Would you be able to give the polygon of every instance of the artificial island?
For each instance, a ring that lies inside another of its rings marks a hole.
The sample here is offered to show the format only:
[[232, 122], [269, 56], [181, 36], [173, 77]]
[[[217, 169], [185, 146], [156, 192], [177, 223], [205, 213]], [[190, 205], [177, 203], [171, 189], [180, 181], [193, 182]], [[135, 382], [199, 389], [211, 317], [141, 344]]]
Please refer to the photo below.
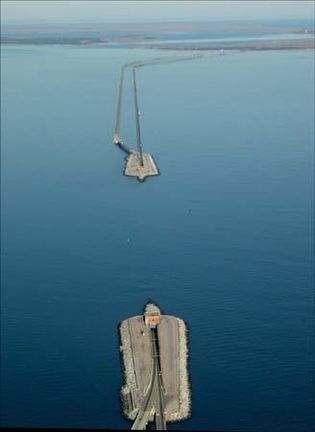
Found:
[[144, 430], [149, 423], [155, 423], [156, 430], [166, 430], [167, 422], [183, 421], [190, 416], [191, 408], [191, 401], [188, 371], [188, 360], [187, 329], [184, 321], [176, 317], [163, 314], [158, 306], [152, 303], [147, 303], [143, 315], [135, 316], [123, 321], [120, 326], [121, 349], [125, 378], [125, 382], [121, 391], [122, 406], [124, 415], [133, 422], [132, 429], [137, 430]]

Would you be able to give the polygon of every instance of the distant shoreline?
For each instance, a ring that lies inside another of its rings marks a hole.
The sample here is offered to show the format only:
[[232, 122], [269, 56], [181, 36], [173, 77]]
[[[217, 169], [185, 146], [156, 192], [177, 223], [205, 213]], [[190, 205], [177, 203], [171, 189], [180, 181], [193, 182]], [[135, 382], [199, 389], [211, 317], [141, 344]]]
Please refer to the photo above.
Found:
[[35, 25], [19, 25], [7, 24], [3, 26], [1, 41], [2, 45], [51, 45], [100, 46], [106, 48], [128, 48], [190, 51], [195, 50], [257, 50], [314, 49], [314, 22], [289, 22], [264, 21], [260, 22], [202, 22], [126, 23], [62, 24], [57, 25], [43, 23]]
[[256, 41], [222, 42], [212, 42], [199, 44], [197, 43], [191, 43], [166, 45], [166, 44], [149, 45], [146, 47], [152, 49], [171, 50], [179, 50], [183, 51], [190, 50], [188, 51], [196, 50], [200, 51], [207, 50], [281, 50], [304, 49], [315, 49], [315, 43], [314, 39], [307, 39], [305, 40], [278, 40]]
[[43, 46], [51, 45], [72, 46], [100, 46], [106, 48], [133, 48], [155, 50], [186, 51], [238, 50], [272, 50], [315, 49], [315, 42], [313, 38], [307, 39], [277, 40], [258, 40], [227, 42], [187, 42], [183, 43], [177, 42], [170, 44], [163, 43], [162, 41], [153, 45], [148, 43], [144, 44], [138, 43], [114, 43], [103, 40], [98, 41], [94, 40], [72, 40], [38, 39], [27, 39], [3, 38], [1, 45], [20, 45]]

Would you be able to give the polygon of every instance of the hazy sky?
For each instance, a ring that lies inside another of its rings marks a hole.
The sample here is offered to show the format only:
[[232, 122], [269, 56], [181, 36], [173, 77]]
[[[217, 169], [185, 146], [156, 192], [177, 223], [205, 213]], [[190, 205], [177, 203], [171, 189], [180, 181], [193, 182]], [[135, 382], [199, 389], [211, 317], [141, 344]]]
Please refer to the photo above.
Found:
[[186, 20], [232, 18], [257, 19], [262, 18], [314, 18], [314, 4], [313, 0], [305, 1], [300, 0], [290, 1], [269, 1], [265, 0], [257, 1], [222, 1], [116, 1], [87, 0], [77, 1], [58, 0], [54, 1], [44, 0], [29, 1], [1, 0], [1, 20], [6, 21], [17, 21], [22, 22], [31, 21], [87, 21], [100, 20], [104, 21], [149, 20]]

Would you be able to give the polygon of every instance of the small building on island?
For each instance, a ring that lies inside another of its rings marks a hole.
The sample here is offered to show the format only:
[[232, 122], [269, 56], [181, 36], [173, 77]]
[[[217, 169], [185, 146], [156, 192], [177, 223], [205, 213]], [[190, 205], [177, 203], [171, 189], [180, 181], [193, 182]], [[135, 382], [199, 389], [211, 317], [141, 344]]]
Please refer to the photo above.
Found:
[[148, 304], [145, 309], [144, 316], [145, 324], [150, 326], [150, 329], [152, 329], [156, 328], [157, 325], [160, 324], [160, 309], [156, 306], [153, 304]]

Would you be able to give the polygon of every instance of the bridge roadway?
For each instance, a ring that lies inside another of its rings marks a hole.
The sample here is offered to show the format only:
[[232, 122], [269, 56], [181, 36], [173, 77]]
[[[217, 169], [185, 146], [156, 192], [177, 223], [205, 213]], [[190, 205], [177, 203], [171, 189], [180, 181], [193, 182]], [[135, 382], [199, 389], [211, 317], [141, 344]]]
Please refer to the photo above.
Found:
[[140, 62], [136, 61], [135, 61], [133, 62], [127, 63], [122, 66], [121, 69], [118, 98], [116, 114], [115, 128], [114, 135], [114, 143], [117, 144], [122, 144], [120, 136], [121, 113], [122, 105], [122, 100], [124, 81], [125, 70], [129, 67], [135, 65]]
[[[180, 61], [190, 60], [202, 57], [204, 57], [204, 54], [194, 54], [187, 56], [170, 56], [155, 58], [148, 60], [143, 61], [139, 60], [127, 63], [122, 66], [121, 69], [119, 88], [116, 114], [115, 123], [114, 135], [113, 140], [115, 144], [119, 145], [122, 149], [128, 153], [132, 153], [128, 146], [124, 145], [120, 136], [121, 117], [123, 89], [124, 85], [125, 72], [128, 67], [138, 68], [139, 67], [153, 65], [163, 63], [168, 63]], [[138, 111], [136, 111], [136, 115], [138, 115]]]
[[132, 426], [132, 430], [145, 430], [150, 418], [154, 412], [156, 430], [166, 430], [166, 423], [164, 415], [164, 394], [161, 379], [161, 373], [159, 363], [159, 357], [157, 343], [157, 334], [156, 329], [152, 329], [150, 335], [151, 339], [152, 359], [152, 369], [150, 383], [145, 395], [142, 405]]
[[137, 142], [137, 149], [139, 156], [140, 160], [140, 164], [142, 167], [144, 166], [143, 153], [141, 137], [140, 126], [140, 114], [139, 110], [137, 93], [136, 74], [136, 67], [135, 65], [132, 69], [133, 74], [134, 94], [135, 113], [136, 119]]

